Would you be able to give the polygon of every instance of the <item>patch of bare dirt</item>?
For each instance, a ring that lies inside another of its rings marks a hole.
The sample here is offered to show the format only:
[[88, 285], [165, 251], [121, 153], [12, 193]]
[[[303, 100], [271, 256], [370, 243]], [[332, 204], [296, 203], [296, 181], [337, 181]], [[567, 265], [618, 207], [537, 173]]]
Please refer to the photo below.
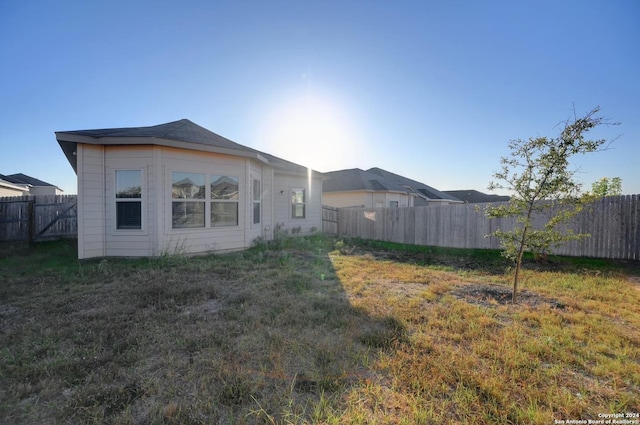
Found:
[[640, 291], [640, 276], [636, 276], [632, 275], [627, 277], [627, 280], [633, 285], [635, 289]]
[[[453, 295], [470, 303], [488, 307], [511, 304], [512, 300], [512, 288], [497, 285], [473, 283], [460, 286], [452, 291]], [[547, 298], [537, 293], [526, 290], [519, 290], [517, 294], [517, 304], [533, 307], [549, 306], [549, 307], [562, 309], [566, 306], [560, 301]]]

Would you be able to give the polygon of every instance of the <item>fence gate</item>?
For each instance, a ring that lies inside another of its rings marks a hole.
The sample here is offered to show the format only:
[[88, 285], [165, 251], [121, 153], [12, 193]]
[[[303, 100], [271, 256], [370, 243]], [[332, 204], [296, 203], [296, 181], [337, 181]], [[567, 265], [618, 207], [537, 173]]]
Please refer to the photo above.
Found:
[[322, 229], [323, 233], [334, 235], [338, 235], [338, 209], [330, 206], [322, 205]]
[[8, 197], [0, 198], [0, 241], [32, 241], [65, 237], [77, 237], [77, 195], [42, 195], [40, 196]]

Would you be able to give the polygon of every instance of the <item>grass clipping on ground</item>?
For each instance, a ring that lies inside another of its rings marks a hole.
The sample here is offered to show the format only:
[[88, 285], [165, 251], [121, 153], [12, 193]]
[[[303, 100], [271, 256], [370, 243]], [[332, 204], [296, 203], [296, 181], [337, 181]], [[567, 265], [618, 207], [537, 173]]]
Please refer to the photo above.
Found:
[[157, 259], [76, 261], [70, 242], [46, 244], [0, 256], [0, 422], [18, 424], [46, 423], [145, 424], [268, 423], [463, 423], [483, 424], [552, 423], [556, 420], [599, 419], [598, 414], [640, 412], [640, 292], [629, 273], [614, 267], [531, 267], [525, 271], [519, 306], [508, 305], [510, 276], [478, 261], [449, 256], [444, 264], [438, 258], [346, 246], [329, 238], [314, 236], [263, 244], [245, 252], [199, 257], [165, 256]]

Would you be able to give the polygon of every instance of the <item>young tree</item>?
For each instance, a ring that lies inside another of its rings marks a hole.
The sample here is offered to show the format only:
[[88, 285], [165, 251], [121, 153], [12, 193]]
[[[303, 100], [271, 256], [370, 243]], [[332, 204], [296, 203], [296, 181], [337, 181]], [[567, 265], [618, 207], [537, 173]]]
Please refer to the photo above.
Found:
[[[588, 235], [576, 234], [570, 230], [563, 232], [556, 226], [574, 217], [582, 208], [584, 204], [595, 199], [592, 194], [581, 195], [581, 184], [574, 179], [576, 171], [569, 168], [569, 159], [574, 156], [602, 150], [609, 141], [605, 139], [587, 140], [586, 133], [601, 125], [616, 125], [598, 115], [601, 108], [597, 107], [582, 117], [576, 117], [563, 123], [562, 131], [556, 138], [542, 137], [531, 138], [527, 140], [514, 140], [509, 143], [510, 156], [501, 158], [501, 169], [493, 174], [495, 180], [489, 184], [489, 190], [507, 189], [513, 194], [508, 204], [490, 207], [486, 211], [488, 217], [516, 217], [516, 226], [509, 230], [498, 229], [490, 235], [500, 238], [504, 256], [515, 261], [512, 302], [516, 305], [518, 284], [523, 255], [526, 251], [536, 254], [546, 253], [550, 248], [566, 241], [583, 237]], [[534, 221], [543, 224], [534, 226]]]
[[618, 196], [622, 194], [622, 179], [619, 177], [607, 178], [609, 177], [602, 177], [602, 178], [592, 183], [592, 188], [591, 193], [598, 198], [608, 196]]

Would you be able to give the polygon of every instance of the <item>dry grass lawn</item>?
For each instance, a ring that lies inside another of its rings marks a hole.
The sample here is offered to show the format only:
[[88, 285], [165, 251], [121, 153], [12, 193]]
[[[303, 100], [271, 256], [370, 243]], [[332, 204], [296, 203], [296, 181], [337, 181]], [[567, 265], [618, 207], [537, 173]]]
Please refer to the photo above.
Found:
[[501, 260], [471, 252], [441, 255], [436, 252], [406, 252], [351, 244], [320, 236], [284, 239], [243, 252], [199, 257], [168, 255], [157, 259], [76, 261], [74, 241], [38, 244], [35, 248], [20, 246], [0, 251], [0, 423], [15, 424], [325, 424], [450, 424], [551, 424], [561, 420], [598, 419], [601, 414], [640, 413], [640, 294], [637, 268], [598, 261], [554, 259], [547, 265], [527, 264], [519, 306], [510, 306], [510, 276]]

